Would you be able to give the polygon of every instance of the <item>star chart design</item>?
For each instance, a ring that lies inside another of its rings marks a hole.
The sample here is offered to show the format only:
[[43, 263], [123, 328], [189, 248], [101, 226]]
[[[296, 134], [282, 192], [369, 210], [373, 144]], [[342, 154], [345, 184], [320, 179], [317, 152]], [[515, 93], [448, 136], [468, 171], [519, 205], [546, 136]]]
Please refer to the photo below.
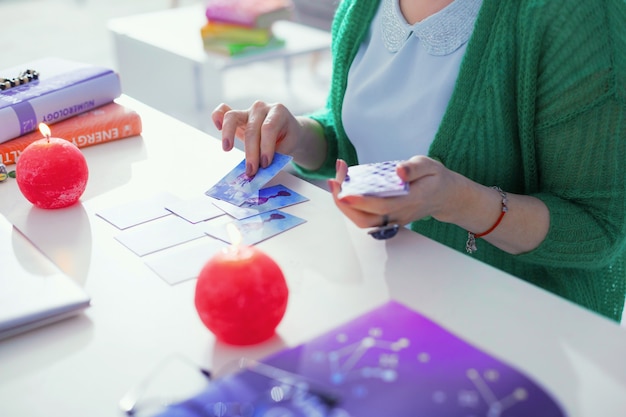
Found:
[[[394, 301], [390, 302], [308, 342], [286, 350], [225, 379], [222, 386], [217, 379], [197, 400], [212, 407], [219, 402], [220, 407], [212, 409], [214, 417], [411, 417], [419, 416], [440, 417], [516, 417], [527, 416], [566, 417], [565, 413], [557, 401], [537, 383], [518, 369], [482, 351], [421, 315]], [[194, 397], [189, 408], [196, 409], [198, 403]], [[169, 417], [181, 415], [173, 412]]]
[[[527, 393], [525, 389], [521, 387], [516, 388], [512, 393], [502, 398], [498, 399], [490, 388], [487, 382], [497, 383], [500, 374], [495, 370], [486, 370], [483, 377], [476, 369], [471, 368], [467, 370], [466, 375], [474, 385], [479, 394], [488, 406], [488, 410], [487, 417], [499, 417], [506, 410], [512, 407], [519, 402], [527, 399]], [[459, 398], [461, 404], [470, 399], [460, 395]]]
[[[329, 368], [329, 378], [331, 383], [336, 386], [344, 385], [350, 382], [357, 382], [352, 389], [352, 394], [357, 397], [364, 397], [368, 394], [366, 386], [358, 381], [376, 378], [385, 383], [392, 384], [398, 379], [398, 370], [401, 365], [398, 353], [410, 347], [412, 342], [407, 338], [401, 337], [394, 341], [382, 339], [383, 333], [382, 328], [374, 327], [369, 329], [367, 335], [354, 342], [350, 343], [348, 335], [344, 333], [338, 333], [334, 339], [342, 346], [330, 351], [315, 351], [312, 355], [313, 360], [320, 365], [326, 364]], [[460, 389], [456, 392], [447, 392], [443, 390], [433, 390], [431, 398], [433, 403], [444, 406], [452, 403], [468, 412], [464, 417], [479, 417], [479, 414], [472, 414], [472, 410], [480, 409], [481, 400], [487, 407], [487, 411], [484, 417], [501, 417], [505, 411], [528, 399], [528, 392], [522, 387], [518, 387], [504, 397], [498, 398], [491, 387], [497, 384], [500, 379], [500, 373], [495, 369], [485, 369], [482, 373], [474, 368], [467, 368], [464, 374], [474, 389]], [[420, 352], [414, 357], [417, 364], [427, 364], [431, 362], [432, 353], [427, 352]], [[380, 350], [374, 364], [366, 363], [363, 359], [366, 353], [374, 349]]]
[[[410, 342], [407, 338], [401, 338], [396, 341], [392, 341], [378, 340], [382, 335], [382, 329], [378, 328], [371, 328], [368, 335], [357, 342], [344, 346], [339, 349], [328, 352], [317, 351], [314, 355], [314, 360], [319, 361], [326, 360], [330, 366], [331, 374], [331, 380], [333, 384], [340, 384], [344, 382], [351, 376], [363, 378], [378, 378], [383, 381], [388, 382], [394, 382], [397, 376], [398, 357], [395, 353], [409, 346]], [[360, 360], [369, 350], [376, 348], [388, 351], [380, 354], [378, 358], [378, 366], [365, 366], [357, 368]], [[336, 341], [342, 344], [348, 342], [348, 335], [341, 333], [336, 336]]]

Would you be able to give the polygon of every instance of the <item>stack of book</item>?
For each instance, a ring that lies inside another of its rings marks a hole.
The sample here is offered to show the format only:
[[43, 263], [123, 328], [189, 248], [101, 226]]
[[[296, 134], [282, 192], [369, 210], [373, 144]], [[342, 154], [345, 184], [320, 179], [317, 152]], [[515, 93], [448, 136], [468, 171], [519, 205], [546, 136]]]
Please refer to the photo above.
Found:
[[231, 56], [247, 54], [284, 46], [285, 41], [273, 34], [272, 25], [278, 20], [288, 20], [292, 18], [293, 4], [290, 0], [207, 0], [206, 5], [206, 14], [207, 22], [201, 29], [201, 35], [205, 50]]
[[0, 70], [0, 156], [0, 164], [8, 165], [15, 164], [21, 152], [31, 143], [44, 137], [38, 130], [39, 122], [49, 125], [53, 136], [71, 141], [80, 148], [128, 137], [139, 135], [142, 130], [141, 118], [135, 111], [114, 101], [122, 94], [119, 75], [109, 68], [57, 58], [45, 58], [16, 67]]

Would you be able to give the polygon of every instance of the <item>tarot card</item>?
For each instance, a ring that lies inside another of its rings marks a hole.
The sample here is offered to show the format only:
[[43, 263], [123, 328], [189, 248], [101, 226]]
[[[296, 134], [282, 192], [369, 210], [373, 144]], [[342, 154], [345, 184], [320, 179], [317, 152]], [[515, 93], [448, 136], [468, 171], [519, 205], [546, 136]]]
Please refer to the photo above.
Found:
[[261, 189], [256, 197], [252, 197], [244, 201], [239, 207], [227, 202], [218, 200], [214, 200], [214, 204], [229, 215], [240, 220], [269, 211], [303, 202], [309, 199], [283, 185], [278, 185]]
[[167, 216], [153, 220], [122, 231], [114, 238], [139, 256], [142, 256], [181, 244], [205, 236], [203, 229], [198, 226], [188, 222], [184, 219], [171, 213]]
[[128, 202], [121, 205], [104, 209], [95, 214], [122, 230], [143, 223], [162, 217], [170, 215], [172, 213], [164, 208], [165, 206], [179, 201], [178, 197], [166, 192], [164, 192], [146, 199]]
[[203, 238], [197, 239], [190, 242], [179, 245], [174, 248], [148, 255], [144, 259], [145, 264], [164, 280], [171, 285], [197, 278], [202, 268], [209, 259], [215, 254], [229, 245], [224, 242], [203, 234]]
[[246, 160], [242, 160], [238, 165], [205, 193], [207, 195], [230, 203], [239, 206], [246, 200], [252, 197], [256, 197], [259, 190], [281, 170], [292, 158], [288, 156], [276, 153], [270, 166], [264, 168], [260, 168], [253, 177], [249, 177], [245, 172]]
[[342, 186], [342, 190], [339, 194], [339, 198], [351, 195], [360, 195], [382, 197], [389, 197], [393, 196], [404, 195], [408, 193], [408, 184], [400, 179], [396, 172], [396, 165], [401, 161], [385, 161], [387, 162], [372, 163], [353, 166], [349, 167], [347, 176]]
[[215, 206], [213, 202], [220, 201], [204, 196], [198, 198], [181, 200], [169, 203], [164, 207], [168, 210], [192, 223], [197, 223], [217, 217], [224, 214], [224, 211]]
[[234, 225], [241, 235], [241, 244], [249, 245], [253, 245], [283, 232], [305, 222], [305, 220], [282, 211], [276, 210], [271, 211], [241, 220], [234, 220], [228, 217], [222, 217], [207, 222], [204, 231], [209, 235], [228, 243], [232, 244], [231, 236], [229, 235], [227, 226], [229, 223]]

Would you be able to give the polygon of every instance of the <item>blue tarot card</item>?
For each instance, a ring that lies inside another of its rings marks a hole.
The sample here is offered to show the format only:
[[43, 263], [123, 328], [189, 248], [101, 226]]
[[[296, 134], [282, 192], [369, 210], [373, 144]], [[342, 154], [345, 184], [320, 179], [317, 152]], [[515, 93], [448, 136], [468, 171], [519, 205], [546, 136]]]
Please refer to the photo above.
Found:
[[244, 201], [239, 207], [225, 201], [215, 200], [213, 202], [216, 206], [231, 216], [241, 220], [258, 214], [303, 202], [309, 199], [283, 185], [279, 184], [274, 186], [264, 188], [259, 191], [258, 196], [252, 197]]
[[228, 224], [233, 224], [241, 235], [241, 244], [248, 245], [253, 245], [283, 232], [305, 222], [305, 220], [296, 216], [277, 210], [274, 210], [240, 220], [236, 220], [226, 216], [221, 217], [207, 222], [203, 229], [206, 234], [230, 244], [233, 243], [228, 231]]
[[267, 168], [260, 168], [254, 176], [250, 177], [245, 173], [246, 160], [242, 160], [239, 164], [205, 193], [207, 195], [230, 203], [239, 206], [247, 200], [258, 195], [259, 190], [279, 172], [283, 168], [291, 161], [292, 157], [275, 153], [272, 163]]

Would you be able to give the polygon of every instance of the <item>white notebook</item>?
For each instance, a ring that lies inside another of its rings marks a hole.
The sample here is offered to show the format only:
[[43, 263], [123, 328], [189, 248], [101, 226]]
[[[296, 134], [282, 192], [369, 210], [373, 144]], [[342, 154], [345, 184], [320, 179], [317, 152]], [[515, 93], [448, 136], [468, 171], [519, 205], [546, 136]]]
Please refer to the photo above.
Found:
[[89, 306], [90, 298], [77, 283], [58, 269], [54, 264], [23, 237], [4, 217], [0, 215], [0, 340], [11, 336], [49, 324], [77, 314]]

